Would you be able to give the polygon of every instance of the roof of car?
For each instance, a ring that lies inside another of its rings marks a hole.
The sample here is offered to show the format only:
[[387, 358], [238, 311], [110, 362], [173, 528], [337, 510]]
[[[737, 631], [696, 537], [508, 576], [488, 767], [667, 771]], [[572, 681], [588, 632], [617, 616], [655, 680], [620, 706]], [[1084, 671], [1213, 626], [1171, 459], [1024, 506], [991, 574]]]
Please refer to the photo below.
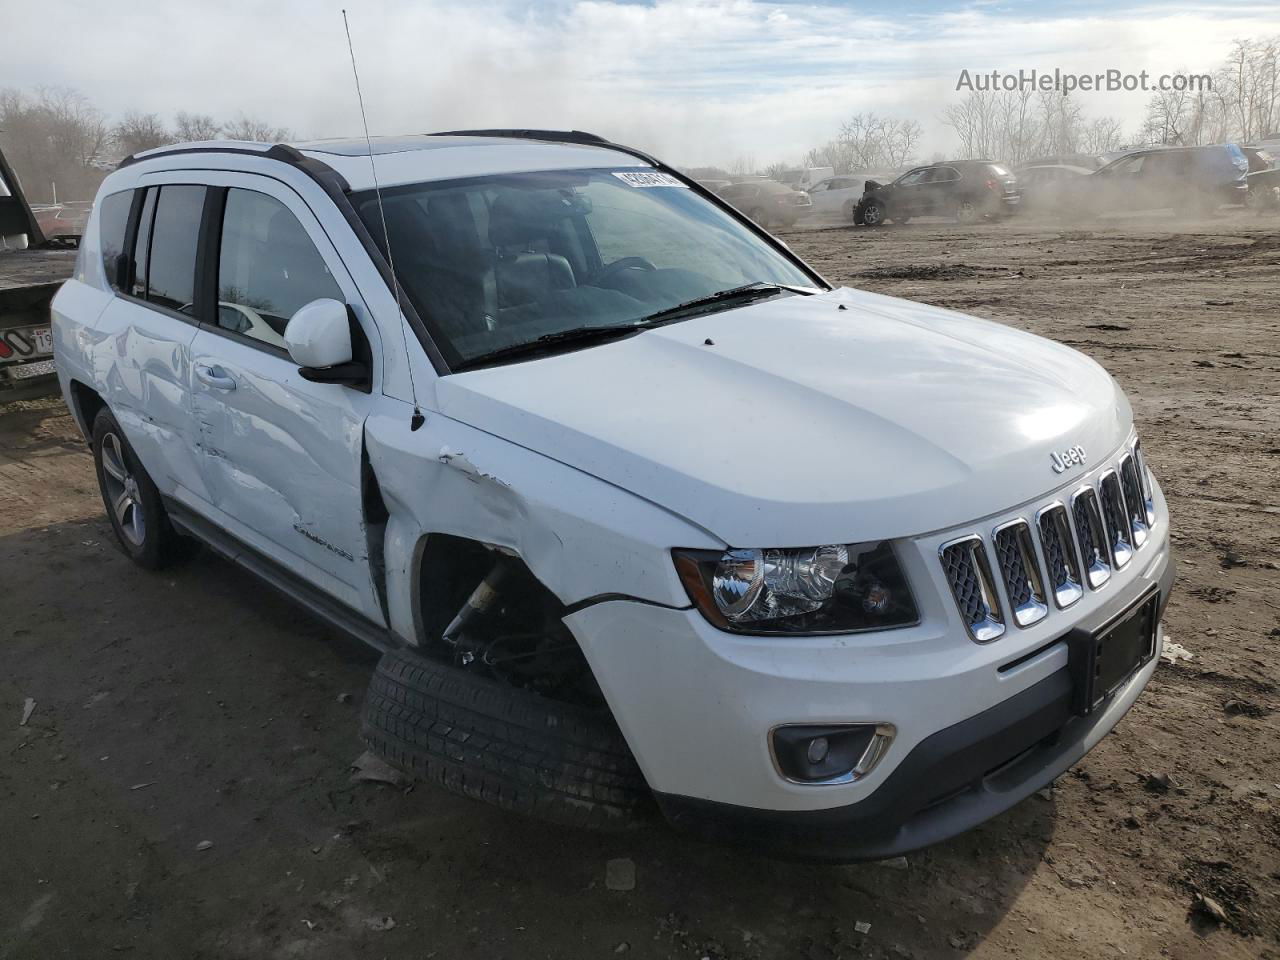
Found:
[[170, 145], [139, 153], [123, 160], [121, 165], [198, 153], [257, 154], [290, 163], [304, 157], [318, 160], [342, 176], [353, 192], [373, 188], [375, 165], [378, 185], [386, 187], [415, 182], [533, 171], [610, 167], [647, 167], [655, 164], [644, 154], [580, 131], [520, 130], [482, 130], [386, 137], [333, 139], [298, 142], [286, 145], [247, 141], [209, 141]]

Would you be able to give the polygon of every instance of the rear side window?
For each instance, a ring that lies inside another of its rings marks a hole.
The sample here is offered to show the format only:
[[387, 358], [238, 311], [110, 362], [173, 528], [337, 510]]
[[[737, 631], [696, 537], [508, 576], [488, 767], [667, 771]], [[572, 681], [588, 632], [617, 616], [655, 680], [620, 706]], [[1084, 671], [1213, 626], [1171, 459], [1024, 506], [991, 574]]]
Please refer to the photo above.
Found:
[[151, 229], [151, 242], [146, 274], [146, 299], [152, 303], [189, 314], [193, 313], [196, 255], [205, 195], [205, 187], [185, 185], [166, 185], [160, 188]]
[[283, 333], [289, 319], [301, 307], [317, 299], [328, 298], [345, 302], [345, 297], [302, 224], [283, 203], [265, 194], [232, 188], [227, 195], [220, 243], [217, 322], [220, 327], [284, 349]]
[[99, 206], [99, 226], [100, 246], [105, 274], [113, 288], [121, 290], [121, 278], [128, 275], [121, 269], [127, 265], [123, 259], [129, 215], [134, 195], [134, 191], [125, 191], [104, 197]]

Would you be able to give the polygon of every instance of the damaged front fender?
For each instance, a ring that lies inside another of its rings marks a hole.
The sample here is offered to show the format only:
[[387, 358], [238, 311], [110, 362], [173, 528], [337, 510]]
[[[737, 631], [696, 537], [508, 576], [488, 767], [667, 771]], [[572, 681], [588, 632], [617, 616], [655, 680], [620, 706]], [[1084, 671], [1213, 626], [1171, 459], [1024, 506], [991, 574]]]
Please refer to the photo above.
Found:
[[411, 430], [409, 416], [378, 414], [365, 422], [367, 453], [389, 513], [385, 542], [386, 589], [393, 630], [408, 642], [417, 642], [414, 620], [414, 580], [423, 537], [444, 533], [502, 548], [520, 556], [539, 580], [566, 606], [606, 595], [621, 595], [673, 607], [686, 607], [689, 601], [669, 555], [673, 545], [719, 550], [724, 544], [704, 530], [658, 506], [588, 474], [439, 414], [430, 414], [421, 429]]

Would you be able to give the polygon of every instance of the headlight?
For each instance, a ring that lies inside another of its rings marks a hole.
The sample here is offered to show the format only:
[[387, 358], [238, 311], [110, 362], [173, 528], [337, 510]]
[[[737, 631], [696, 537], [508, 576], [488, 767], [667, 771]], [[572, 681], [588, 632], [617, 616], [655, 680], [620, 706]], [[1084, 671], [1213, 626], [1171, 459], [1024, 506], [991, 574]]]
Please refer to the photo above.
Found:
[[692, 601], [713, 625], [734, 632], [756, 634], [820, 634], [884, 629], [918, 623], [918, 611], [889, 541], [875, 543], [826, 545], [799, 549], [733, 549], [725, 552], [674, 550], [676, 567]]

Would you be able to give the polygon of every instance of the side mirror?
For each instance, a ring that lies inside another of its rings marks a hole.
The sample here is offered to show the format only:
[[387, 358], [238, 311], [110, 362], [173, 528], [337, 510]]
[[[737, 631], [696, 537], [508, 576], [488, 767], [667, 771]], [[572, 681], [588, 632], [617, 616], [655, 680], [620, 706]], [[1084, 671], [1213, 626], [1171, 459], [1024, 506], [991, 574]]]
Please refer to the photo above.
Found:
[[305, 304], [289, 319], [284, 332], [284, 339], [291, 358], [301, 367], [326, 368], [349, 362], [353, 359], [350, 327], [346, 305], [336, 300], [324, 298]]
[[299, 365], [299, 373], [305, 379], [312, 382], [342, 384], [367, 392], [370, 388], [370, 367], [366, 360], [354, 359], [352, 321], [347, 304], [328, 298], [321, 298], [304, 305], [288, 320], [283, 337], [291, 359]]

